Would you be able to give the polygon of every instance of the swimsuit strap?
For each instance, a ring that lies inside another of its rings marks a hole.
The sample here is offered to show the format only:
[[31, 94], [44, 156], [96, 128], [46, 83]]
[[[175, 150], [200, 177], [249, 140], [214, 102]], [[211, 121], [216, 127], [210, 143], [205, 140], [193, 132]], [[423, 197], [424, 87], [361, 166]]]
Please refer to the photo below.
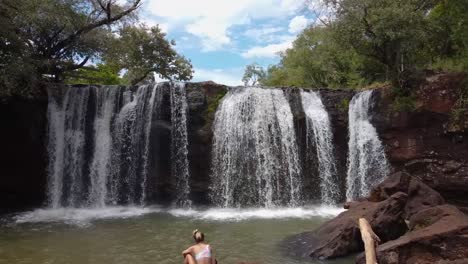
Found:
[[196, 254], [195, 259], [198, 260], [204, 258], [211, 258], [211, 250], [209, 245], [206, 246], [206, 247]]

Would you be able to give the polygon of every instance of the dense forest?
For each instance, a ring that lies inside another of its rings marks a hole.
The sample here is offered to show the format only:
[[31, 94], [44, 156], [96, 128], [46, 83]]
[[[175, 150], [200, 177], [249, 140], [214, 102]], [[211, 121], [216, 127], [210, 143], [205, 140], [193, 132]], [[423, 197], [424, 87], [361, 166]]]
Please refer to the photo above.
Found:
[[354, 88], [386, 84], [399, 88], [409, 88], [428, 71], [464, 71], [468, 69], [468, 1], [464, 0], [326, 0], [321, 7], [314, 11], [318, 21], [303, 31], [294, 42], [292, 47], [281, 54], [280, 64], [270, 66], [266, 71], [255, 65], [248, 65], [243, 81], [252, 83], [251, 78], [255, 75], [255, 83], [271, 86], [321, 87], [338, 88]]

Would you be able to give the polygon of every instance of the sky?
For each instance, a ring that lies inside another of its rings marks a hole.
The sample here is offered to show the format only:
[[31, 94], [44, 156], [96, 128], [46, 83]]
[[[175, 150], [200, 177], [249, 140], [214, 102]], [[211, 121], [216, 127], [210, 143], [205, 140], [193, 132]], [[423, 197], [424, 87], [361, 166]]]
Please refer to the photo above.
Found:
[[280, 58], [278, 52], [283, 51], [290, 47], [298, 34], [309, 24], [313, 22], [312, 13], [304, 7], [304, 0], [145, 0], [140, 10], [143, 22], [150, 26], [158, 25], [167, 35], [168, 39], [173, 39], [176, 43], [175, 47], [178, 52], [191, 60], [195, 71], [193, 81], [206, 81], [210, 80], [227, 85], [240, 85], [245, 66], [252, 63], [257, 63], [265, 68], [269, 65], [278, 63]]

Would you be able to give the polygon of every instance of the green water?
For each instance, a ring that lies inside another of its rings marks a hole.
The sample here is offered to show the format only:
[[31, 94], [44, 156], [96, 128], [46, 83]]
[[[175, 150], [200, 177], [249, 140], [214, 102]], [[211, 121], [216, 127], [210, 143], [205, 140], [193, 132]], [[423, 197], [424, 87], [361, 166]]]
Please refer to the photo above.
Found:
[[179, 210], [173, 211], [126, 211], [122, 209], [118, 212], [105, 212], [100, 216], [100, 210], [56, 212], [43, 211], [19, 216], [15, 218], [4, 219], [0, 227], [0, 263], [61, 263], [79, 264], [88, 263], [114, 263], [137, 264], [156, 263], [161, 264], [182, 263], [181, 251], [192, 244], [191, 231], [196, 228], [206, 233], [206, 238], [211, 245], [220, 264], [247, 262], [276, 264], [283, 263], [323, 263], [338, 264], [353, 263], [352, 259], [329, 261], [296, 260], [283, 256], [278, 248], [278, 243], [287, 236], [301, 232], [312, 230], [327, 219], [300, 211], [271, 212], [267, 211], [242, 212], [220, 211], [211, 211], [207, 212]]

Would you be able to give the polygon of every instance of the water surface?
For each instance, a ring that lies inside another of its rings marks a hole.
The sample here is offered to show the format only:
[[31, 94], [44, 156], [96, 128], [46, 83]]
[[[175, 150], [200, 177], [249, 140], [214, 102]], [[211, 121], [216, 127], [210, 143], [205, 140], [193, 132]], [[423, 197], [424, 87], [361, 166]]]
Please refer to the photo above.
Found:
[[181, 251], [192, 244], [191, 231], [196, 228], [206, 233], [206, 238], [212, 246], [220, 264], [247, 262], [276, 264], [285, 263], [297, 264], [306, 263], [318, 263], [341, 264], [353, 263], [353, 259], [344, 259], [324, 262], [318, 261], [291, 259], [282, 255], [278, 247], [279, 242], [287, 236], [301, 232], [312, 230], [328, 218], [336, 214], [341, 210], [332, 208], [290, 208], [270, 210], [262, 209], [243, 210], [231, 209], [190, 210], [176, 209], [114, 207], [101, 209], [74, 209], [38, 210], [3, 219], [0, 225], [0, 263], [68, 263], [72, 264], [95, 263], [137, 264], [156, 263], [163, 264], [182, 263]]

